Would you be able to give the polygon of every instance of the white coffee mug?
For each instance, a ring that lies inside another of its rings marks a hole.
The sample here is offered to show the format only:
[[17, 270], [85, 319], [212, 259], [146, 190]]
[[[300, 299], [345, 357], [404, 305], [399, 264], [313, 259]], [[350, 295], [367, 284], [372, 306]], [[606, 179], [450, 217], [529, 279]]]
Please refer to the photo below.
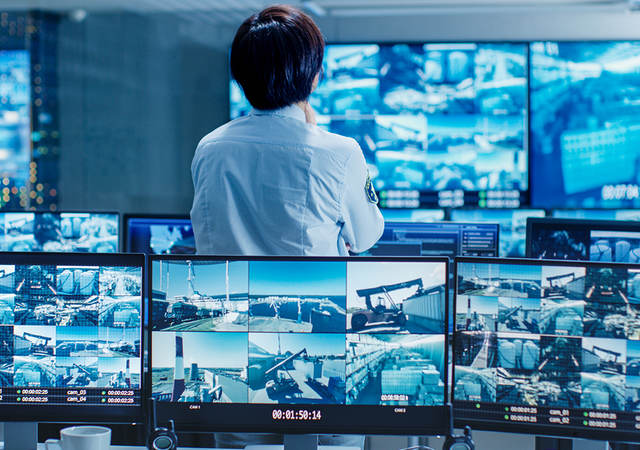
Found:
[[47, 450], [111, 450], [111, 429], [105, 427], [95, 426], [75, 426], [66, 428], [60, 430], [61, 440], [53, 439], [49, 439], [45, 442]]

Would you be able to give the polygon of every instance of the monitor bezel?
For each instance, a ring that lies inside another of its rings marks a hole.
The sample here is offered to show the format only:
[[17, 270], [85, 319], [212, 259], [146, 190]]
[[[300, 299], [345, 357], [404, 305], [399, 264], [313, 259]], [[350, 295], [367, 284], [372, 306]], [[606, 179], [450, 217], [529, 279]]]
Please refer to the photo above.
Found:
[[[490, 419], [478, 419], [467, 417], [460, 412], [460, 408], [454, 397], [455, 387], [455, 370], [456, 366], [454, 355], [457, 333], [454, 328], [451, 344], [451, 379], [449, 397], [453, 407], [454, 423], [456, 427], [463, 427], [468, 425], [477, 430], [518, 433], [524, 434], [548, 436], [562, 438], [574, 438], [626, 442], [636, 442], [638, 438], [637, 432], [606, 429], [588, 428], [575, 428], [562, 425], [534, 424], [529, 424], [521, 422], [496, 422]], [[528, 258], [493, 258], [471, 257], [456, 257], [454, 263], [454, 289], [453, 316], [455, 321], [457, 303], [458, 263], [481, 263], [504, 265], [553, 266], [612, 268], [630, 268], [640, 270], [640, 264], [611, 263], [586, 261], [534, 259]]]
[[137, 406], [126, 406], [112, 405], [103, 407], [94, 405], [62, 405], [44, 404], [10, 405], [0, 404], [0, 420], [8, 422], [41, 422], [60, 423], [64, 422], [83, 423], [142, 423], [145, 418], [145, 401], [146, 379], [144, 371], [144, 343], [146, 332], [144, 325], [144, 318], [147, 313], [145, 302], [146, 294], [146, 259], [144, 254], [112, 253], [66, 253], [44, 252], [0, 252], [0, 264], [15, 265], [61, 265], [118, 266], [141, 267], [141, 322], [140, 389], [141, 404]]
[[[568, 219], [548, 217], [540, 218], [528, 217], [527, 222], [526, 243], [525, 252], [526, 258], [537, 259], [543, 259], [532, 256], [533, 250], [533, 236], [534, 228], [538, 226], [549, 227], [555, 227], [565, 229], [586, 229], [590, 231], [636, 231], [640, 234], [640, 221], [597, 220], [581, 219]], [[551, 261], [561, 261], [552, 258]]]
[[[201, 261], [305, 261], [357, 263], [366, 262], [392, 262], [443, 263], [445, 270], [445, 321], [443, 325], [445, 373], [444, 380], [444, 405], [421, 407], [354, 405], [254, 404], [249, 403], [226, 405], [219, 405], [220, 413], [224, 413], [225, 406], [230, 407], [238, 418], [237, 423], [222, 425], [216, 421], [216, 414], [201, 415], [209, 419], [190, 418], [183, 414], [169, 402], [156, 402], [159, 421], [171, 419], [175, 420], [176, 426], [180, 431], [208, 432], [212, 431], [229, 432], [265, 432], [291, 434], [387, 434], [410, 435], [439, 435], [447, 432], [449, 424], [446, 404], [449, 398], [449, 366], [446, 362], [449, 357], [449, 339], [446, 320], [449, 315], [449, 258], [445, 257], [316, 257], [294, 256], [235, 256], [183, 255], [148, 255], [147, 259], [149, 267], [147, 273], [148, 293], [152, 292], [153, 262], [167, 260], [180, 261], [188, 260]], [[286, 410], [309, 409], [329, 406], [333, 415], [337, 410], [340, 415], [336, 424], [322, 424], [310, 422], [289, 421], [275, 422], [264, 418], [260, 419], [259, 415], [276, 408]], [[415, 418], [426, 413], [420, 409], [429, 409], [433, 413], [425, 418], [441, 421], [440, 423], [430, 423], [426, 419], [424, 426], [394, 426], [384, 421], [396, 417], [393, 409], [419, 408], [410, 415]], [[148, 336], [148, 367], [146, 387], [146, 398], [151, 398], [153, 360], [152, 317], [149, 317]], [[368, 418], [380, 417], [377, 423], [370, 424], [361, 419], [364, 412]], [[355, 416], [362, 421], [361, 426], [348, 421]], [[148, 311], [153, 311], [152, 296], [148, 296]], [[380, 408], [385, 408], [385, 414], [380, 414]], [[255, 423], [247, 423], [253, 418]]]
[[121, 247], [126, 252], [131, 252], [131, 240], [129, 234], [129, 219], [148, 219], [171, 220], [186, 220], [191, 221], [190, 214], [175, 214], [165, 213], [161, 214], [135, 213], [126, 213], [122, 215], [121, 237]]

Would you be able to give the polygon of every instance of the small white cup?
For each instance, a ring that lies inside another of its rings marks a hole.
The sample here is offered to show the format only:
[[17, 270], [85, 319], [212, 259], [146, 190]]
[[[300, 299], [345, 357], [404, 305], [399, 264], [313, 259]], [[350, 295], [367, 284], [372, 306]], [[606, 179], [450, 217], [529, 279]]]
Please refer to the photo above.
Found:
[[74, 426], [65, 428], [60, 431], [61, 439], [49, 439], [45, 442], [47, 450], [111, 450], [111, 429], [105, 427], [93, 426]]

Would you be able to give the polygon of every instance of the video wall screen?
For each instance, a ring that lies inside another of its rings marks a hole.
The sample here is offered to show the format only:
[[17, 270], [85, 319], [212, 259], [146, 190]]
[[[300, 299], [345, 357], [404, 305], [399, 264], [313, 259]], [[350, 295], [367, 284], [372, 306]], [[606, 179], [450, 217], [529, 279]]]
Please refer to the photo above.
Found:
[[[363, 416], [349, 422], [359, 430], [385, 419], [381, 427], [424, 427], [424, 414], [437, 413], [428, 409], [444, 406], [447, 377], [445, 334], [447, 267], [446, 259], [370, 259], [348, 260], [344, 258], [248, 258], [231, 260], [174, 256], [152, 256], [152, 348], [151, 352], [152, 396], [158, 400], [159, 415], [168, 414], [187, 427], [203, 426], [259, 428], [297, 426], [320, 428], [330, 426], [344, 427], [351, 406], [359, 406]], [[279, 416], [285, 410], [301, 411], [305, 418]]]
[[590, 436], [600, 433], [606, 439], [635, 434], [640, 423], [640, 386], [638, 382], [640, 354], [640, 299], [636, 295], [640, 286], [640, 266], [567, 262], [493, 259], [486, 260], [457, 259], [453, 397], [457, 421], [481, 428], [528, 432], [534, 434]]
[[0, 251], [24, 251], [112, 253], [119, 251], [119, 213], [91, 213], [87, 212], [61, 213], [37, 212], [0, 212]]
[[135, 253], [156, 254], [196, 254], [194, 231], [189, 216], [145, 216], [125, 215], [126, 251]]
[[532, 204], [541, 207], [572, 207], [576, 208], [613, 207], [640, 207], [640, 192], [638, 176], [640, 164], [640, 101], [640, 83], [637, 74], [640, 69], [640, 42], [605, 42], [536, 42], [531, 44], [531, 160]]
[[[400, 208], [456, 207], [466, 205], [485, 207], [517, 207], [528, 202], [527, 71], [527, 45], [504, 43], [427, 43], [423, 44], [401, 44], [327, 45], [323, 78], [310, 100], [318, 115], [318, 124], [326, 130], [356, 139], [363, 150], [375, 188], [379, 191], [381, 207]], [[247, 113], [251, 108], [238, 85], [232, 82], [230, 95], [232, 119]]]
[[43, 253], [0, 253], [0, 338], [0, 406], [17, 420], [26, 416], [33, 420], [59, 420], [63, 418], [100, 418], [104, 420], [130, 421], [142, 415], [142, 379], [141, 374], [143, 299], [142, 287], [144, 258], [136, 255], [103, 255], [53, 254], [42, 257]]
[[532, 219], [528, 225], [527, 248], [527, 256], [532, 258], [570, 260], [584, 260], [610, 262], [633, 263], [640, 262], [640, 223], [631, 221], [605, 221], [561, 219]]
[[0, 199], [1, 204], [8, 203], [11, 195], [15, 196], [20, 194], [20, 188], [26, 189], [30, 175], [31, 147], [31, 71], [30, 52], [26, 50], [0, 50], [0, 180], [3, 188], [7, 188]]

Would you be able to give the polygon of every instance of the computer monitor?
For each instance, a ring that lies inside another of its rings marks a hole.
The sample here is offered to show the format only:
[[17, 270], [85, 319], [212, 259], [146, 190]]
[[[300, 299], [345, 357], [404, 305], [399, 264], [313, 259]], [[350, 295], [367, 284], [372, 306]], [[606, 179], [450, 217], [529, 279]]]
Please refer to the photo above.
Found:
[[456, 330], [453, 343], [453, 371], [452, 396], [457, 424], [485, 430], [618, 441], [637, 441], [640, 418], [640, 265], [515, 259], [457, 258], [456, 263]]
[[127, 252], [151, 254], [196, 254], [194, 233], [189, 215], [152, 215], [124, 214], [124, 223], [125, 248]]
[[119, 249], [119, 214], [115, 212], [26, 212], [0, 212], [0, 251], [10, 251], [80, 252], [103, 253], [116, 253]]
[[550, 216], [554, 218], [573, 219], [585, 219], [608, 220], [640, 221], [640, 209], [553, 209]]
[[638, 116], [638, 95], [634, 76], [640, 69], [640, 41], [601, 41], [597, 42], [535, 42], [530, 45], [531, 62], [530, 89], [531, 168], [532, 204], [541, 207], [606, 207], [619, 208], [640, 206], [639, 183], [640, 163], [640, 120]]
[[[379, 193], [381, 207], [400, 208], [460, 207], [465, 205], [485, 207], [517, 207], [528, 202], [528, 156], [527, 95], [528, 52], [526, 43], [468, 43], [330, 44], [326, 48], [322, 81], [309, 99], [318, 114], [318, 123], [323, 129], [356, 139], [363, 150], [375, 188]], [[250, 107], [239, 86], [232, 81], [230, 97], [232, 118], [246, 114]]]
[[442, 222], [425, 223], [405, 222], [385, 222], [383, 234], [377, 243], [362, 255], [383, 256], [446, 256], [450, 258], [457, 256], [480, 256], [493, 257], [498, 256], [499, 249], [498, 245], [500, 232], [498, 224], [480, 223], [464, 223]]
[[525, 257], [526, 232], [526, 220], [530, 217], [539, 217], [541, 218], [546, 216], [545, 210], [539, 209], [452, 209], [450, 213], [452, 221], [471, 222], [486, 222], [499, 223], [500, 227], [500, 256], [507, 257]]
[[[0, 147], [2, 151], [0, 158], [0, 181], [2, 181], [2, 205], [6, 208], [19, 208], [26, 207], [28, 183], [29, 185], [32, 139], [31, 107], [32, 103], [31, 90], [31, 54], [29, 50], [19, 49], [12, 50], [0, 50], [0, 76], [2, 80], [2, 87], [0, 91]], [[33, 191], [39, 193], [34, 186]]]
[[429, 434], [446, 432], [447, 337], [444, 331], [447, 312], [448, 259], [444, 258], [236, 257], [150, 255], [151, 268], [151, 394], [156, 400], [160, 423], [172, 417], [180, 430], [193, 430], [295, 433], [344, 433]]
[[571, 219], [555, 219], [551, 218], [541, 219], [529, 218], [527, 224], [527, 257], [547, 259], [582, 260], [633, 263], [640, 262], [640, 223], [631, 221], [606, 221]]
[[385, 221], [402, 222], [433, 222], [444, 221], [446, 217], [446, 213], [444, 209], [392, 209], [387, 208], [380, 210], [385, 220]]
[[65, 253], [12, 253], [2, 252], [0, 258], [0, 419], [4, 421], [33, 422], [113, 422], [130, 423], [143, 421], [142, 345], [143, 287], [145, 264], [144, 255]]

